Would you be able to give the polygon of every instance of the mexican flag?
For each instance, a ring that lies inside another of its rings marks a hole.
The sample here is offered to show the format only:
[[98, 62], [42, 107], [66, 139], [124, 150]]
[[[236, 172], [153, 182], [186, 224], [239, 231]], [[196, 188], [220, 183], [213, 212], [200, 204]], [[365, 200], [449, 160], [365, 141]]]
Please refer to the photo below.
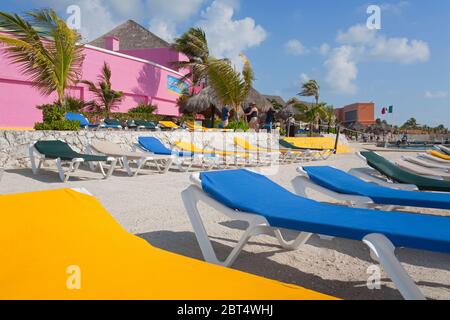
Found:
[[387, 107], [383, 107], [381, 112], [383, 116], [384, 115], [388, 113], [391, 114], [394, 112], [394, 107], [392, 106], [388, 106], [390, 107], [385, 108]]

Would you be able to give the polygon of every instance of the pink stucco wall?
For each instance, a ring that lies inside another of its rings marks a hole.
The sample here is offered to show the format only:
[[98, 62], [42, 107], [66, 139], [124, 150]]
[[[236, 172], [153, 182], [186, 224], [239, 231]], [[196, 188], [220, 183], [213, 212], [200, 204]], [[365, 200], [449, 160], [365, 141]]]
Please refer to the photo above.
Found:
[[169, 48], [153, 48], [151, 49], [146, 49], [124, 50], [119, 50], [119, 52], [125, 54], [130, 55], [146, 60], [152, 61], [156, 63], [164, 66], [168, 68], [174, 69], [173, 62], [178, 61], [187, 61], [187, 57], [184, 55]]
[[[179, 116], [176, 101], [179, 95], [167, 89], [167, 76], [181, 78], [180, 74], [172, 70], [134, 59], [117, 55], [112, 52], [100, 50], [88, 46], [85, 50], [86, 56], [83, 67], [83, 79], [96, 81], [104, 62], [108, 63], [111, 67], [113, 89], [125, 92], [125, 98], [117, 112], [125, 112], [142, 102], [146, 102], [158, 105], [158, 114], [173, 116]], [[42, 121], [41, 111], [36, 109], [37, 105], [53, 102], [57, 95], [43, 96], [34, 88], [26, 76], [22, 75], [17, 67], [11, 63], [4, 55], [0, 46], [0, 127], [4, 128], [13, 127], [22, 127], [26, 128], [33, 127], [34, 123]], [[87, 101], [93, 98], [91, 94], [83, 84], [69, 90], [72, 96], [83, 99]]]

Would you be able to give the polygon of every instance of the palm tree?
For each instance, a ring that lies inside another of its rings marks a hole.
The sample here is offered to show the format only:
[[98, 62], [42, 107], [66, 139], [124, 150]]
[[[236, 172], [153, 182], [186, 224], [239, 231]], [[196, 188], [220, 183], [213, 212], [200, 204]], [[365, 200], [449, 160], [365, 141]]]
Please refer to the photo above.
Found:
[[287, 102], [288, 106], [291, 106], [300, 111], [303, 116], [302, 118], [304, 121], [309, 123], [310, 130], [308, 131], [311, 137], [313, 133], [313, 128], [315, 124], [318, 125], [321, 119], [326, 119], [327, 115], [326, 114], [325, 107], [326, 105], [322, 103], [308, 105], [300, 101], [296, 98], [292, 98]]
[[116, 91], [112, 89], [111, 76], [111, 70], [108, 64], [105, 61], [102, 71], [101, 75], [99, 75], [97, 85], [90, 81], [84, 80], [80, 82], [88, 86], [90, 92], [92, 92], [97, 99], [92, 101], [88, 104], [89, 111], [91, 111], [99, 113], [103, 113], [106, 118], [110, 115], [111, 111], [118, 108], [118, 106], [123, 100], [124, 93], [120, 91]]
[[336, 116], [334, 108], [334, 106], [330, 105], [326, 105], [324, 109], [324, 120], [327, 121], [328, 129], [328, 134], [329, 132], [330, 134], [332, 125], [334, 124], [336, 120]]
[[407, 129], [414, 130], [418, 128], [419, 126], [416, 119], [414, 118], [412, 118], [405, 122], [405, 124], [400, 128], [403, 129]]
[[299, 96], [310, 97], [314, 97], [315, 99], [315, 103], [319, 105], [320, 91], [320, 87], [316, 80], [308, 80], [310, 81], [304, 83], [302, 86], [302, 91], [298, 94]]
[[49, 9], [45, 9], [26, 13], [24, 17], [14, 14], [0, 12], [0, 29], [6, 30], [7, 34], [0, 34], [0, 43], [4, 44], [7, 57], [14, 63], [18, 65], [22, 73], [27, 76], [36, 88], [45, 96], [57, 91], [59, 104], [64, 105], [66, 89], [77, 83], [81, 75], [84, 57], [83, 52], [83, 46], [77, 43], [82, 39], [77, 32], [69, 28], [64, 20], [60, 19], [54, 11]]
[[244, 64], [242, 73], [240, 73], [233, 68], [229, 62], [222, 60], [211, 58], [208, 64], [208, 78], [211, 86], [214, 90], [218, 99], [222, 104], [231, 106], [238, 119], [240, 118], [241, 106], [246, 99], [252, 87], [254, 79], [254, 74], [249, 59], [243, 54], [241, 54]]
[[206, 81], [207, 75], [208, 64], [210, 56], [208, 44], [205, 32], [200, 28], [191, 28], [180, 37], [176, 38], [172, 46], [173, 49], [184, 54], [188, 57], [189, 61], [178, 61], [172, 63], [175, 67], [190, 70], [190, 72], [184, 76], [183, 80], [191, 79], [194, 85], [199, 85], [202, 81]]

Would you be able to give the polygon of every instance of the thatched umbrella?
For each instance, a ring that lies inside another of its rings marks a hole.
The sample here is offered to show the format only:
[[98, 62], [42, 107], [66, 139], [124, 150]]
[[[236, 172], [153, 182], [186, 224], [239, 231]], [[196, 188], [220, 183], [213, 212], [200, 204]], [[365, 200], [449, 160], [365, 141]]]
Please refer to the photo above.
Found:
[[251, 87], [249, 94], [244, 102], [245, 106], [243, 106], [244, 110], [250, 103], [255, 103], [260, 113], [265, 113], [270, 110], [273, 106], [271, 102], [265, 97], [261, 94], [255, 89]]
[[200, 93], [189, 98], [184, 102], [180, 108], [180, 112], [185, 113], [203, 113], [210, 110], [212, 105], [218, 108], [219, 102], [215, 95], [215, 94], [211, 87], [208, 87], [203, 89]]

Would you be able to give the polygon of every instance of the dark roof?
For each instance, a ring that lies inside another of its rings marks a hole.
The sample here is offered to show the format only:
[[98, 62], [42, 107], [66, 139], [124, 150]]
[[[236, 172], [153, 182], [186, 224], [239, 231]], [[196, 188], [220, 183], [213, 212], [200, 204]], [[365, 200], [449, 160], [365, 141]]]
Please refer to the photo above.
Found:
[[170, 44], [157, 36], [136, 22], [132, 20], [128, 20], [102, 36], [96, 39], [89, 43], [91, 45], [102, 48], [105, 48], [105, 37], [109, 36], [113, 36], [117, 37], [120, 41], [120, 50], [146, 49], [151, 48], [166, 48], [170, 47]]
[[277, 103], [284, 107], [286, 104], [285, 100], [280, 96], [270, 95], [263, 95], [265, 98], [271, 102], [275, 100]]

